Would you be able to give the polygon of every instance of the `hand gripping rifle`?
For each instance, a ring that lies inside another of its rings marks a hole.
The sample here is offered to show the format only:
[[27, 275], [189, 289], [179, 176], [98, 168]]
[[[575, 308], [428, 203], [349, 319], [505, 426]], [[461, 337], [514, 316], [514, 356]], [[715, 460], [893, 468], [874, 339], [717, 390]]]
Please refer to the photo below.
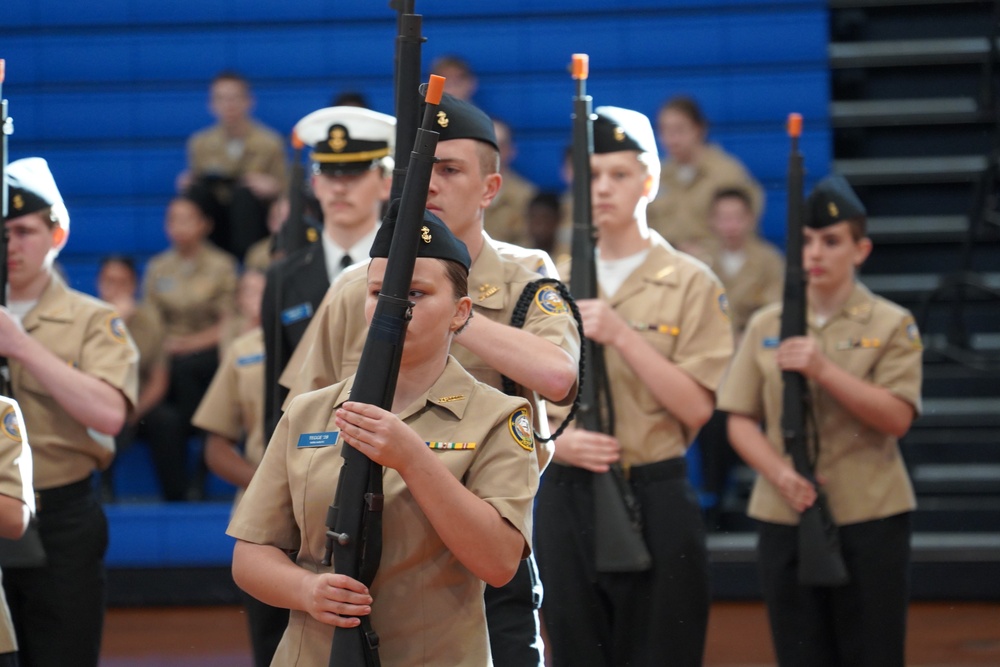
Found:
[[[848, 582], [848, 576], [841, 552], [837, 528], [830, 513], [825, 495], [816, 482], [809, 449], [809, 435], [806, 421], [810, 414], [811, 402], [806, 378], [799, 372], [782, 370], [783, 394], [781, 426], [785, 449], [791, 456], [796, 472], [810, 481], [817, 489], [817, 500], [801, 514], [798, 531], [798, 577], [801, 584], [811, 586], [838, 586]], [[787, 257], [780, 331], [781, 340], [806, 335], [806, 286], [802, 258], [803, 236], [803, 173], [802, 156], [798, 149], [798, 140], [801, 134], [802, 118], [799, 114], [790, 114], [788, 122], [788, 131], [791, 141], [787, 185]]]
[[[414, 305], [408, 298], [420, 237], [420, 232], [439, 134], [432, 129], [445, 78], [432, 75], [425, 95], [426, 107], [411, 155], [390, 248], [386, 273], [351, 392], [351, 400], [391, 409], [407, 325]], [[332, 558], [336, 573], [348, 575], [370, 587], [378, 569], [381, 553], [381, 515], [384, 498], [382, 492], [382, 468], [352, 447], [344, 445], [342, 449], [343, 462], [334, 501], [328, 510], [326, 554], [322, 564], [329, 566]], [[380, 664], [378, 656], [378, 637], [371, 625], [369, 616], [362, 616], [359, 628], [336, 628], [333, 637], [329, 665], [333, 667], [376, 667]]]
[[[573, 54], [572, 72], [577, 88], [573, 103], [572, 183], [573, 217], [571, 284], [573, 294], [578, 298], [598, 298], [595, 256], [595, 231], [592, 224], [590, 156], [593, 152], [593, 129], [592, 98], [585, 93], [590, 59], [586, 54]], [[595, 562], [599, 572], [636, 572], [650, 569], [651, 558], [642, 538], [641, 509], [620, 464], [613, 463], [609, 472], [593, 474]], [[587, 383], [582, 372], [579, 386], [580, 402], [576, 418], [579, 425], [587, 430], [609, 434], [614, 433], [614, 413], [602, 345], [584, 337], [580, 356], [585, 361]]]

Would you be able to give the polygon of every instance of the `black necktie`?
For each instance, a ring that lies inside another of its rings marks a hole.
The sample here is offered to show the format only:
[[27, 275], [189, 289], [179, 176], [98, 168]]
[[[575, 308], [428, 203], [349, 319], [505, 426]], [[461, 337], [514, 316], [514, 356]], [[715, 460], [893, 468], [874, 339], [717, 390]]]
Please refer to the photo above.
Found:
[[342, 269], [344, 269], [351, 265], [353, 261], [349, 254], [345, 254], [342, 258], [340, 263]]

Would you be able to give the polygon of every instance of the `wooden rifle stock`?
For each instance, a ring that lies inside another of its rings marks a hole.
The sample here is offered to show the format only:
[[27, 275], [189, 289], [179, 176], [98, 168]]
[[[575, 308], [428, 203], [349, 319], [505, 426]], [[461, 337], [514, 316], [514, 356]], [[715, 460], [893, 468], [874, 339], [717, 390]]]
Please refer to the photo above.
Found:
[[[590, 157], [593, 152], [593, 130], [592, 99], [586, 92], [588, 60], [585, 54], [574, 54], [572, 72], [578, 87], [573, 101], [572, 186], [574, 220], [573, 224], [571, 281], [572, 291], [577, 298], [598, 298], [595, 256], [595, 233], [592, 222]], [[614, 463], [608, 473], [594, 473], [593, 480], [595, 562], [599, 572], [635, 572], [649, 570], [651, 558], [642, 538], [641, 509], [620, 464]], [[586, 430], [610, 434], [614, 431], [613, 408], [602, 346], [585, 337], [581, 342], [581, 354], [585, 367], [580, 380], [580, 400], [576, 418], [579, 425]]]
[[[810, 481], [818, 491], [815, 503], [801, 514], [798, 530], [798, 577], [801, 584], [811, 586], [836, 586], [845, 584], [849, 578], [840, 549], [839, 536], [824, 494], [815, 480], [812, 462], [809, 455], [807, 421], [811, 403], [806, 378], [799, 372], [783, 371], [782, 421], [781, 426], [785, 449], [791, 456], [796, 472]], [[801, 130], [801, 116], [793, 113], [789, 119], [789, 133], [791, 140], [787, 185], [787, 258], [780, 332], [781, 340], [806, 335], [806, 284], [802, 261], [803, 238], [803, 161], [797, 145]]]
[[[413, 303], [408, 299], [423, 218], [439, 134], [432, 130], [445, 79], [431, 75], [422, 126], [418, 129], [396, 218], [384, 280], [351, 391], [351, 400], [391, 410], [408, 321], [411, 317]], [[323, 565], [334, 564], [336, 573], [349, 576], [371, 587], [381, 558], [382, 468], [351, 446], [342, 445], [343, 462], [334, 501], [327, 515], [327, 547]], [[370, 623], [370, 617], [364, 616], [358, 628], [336, 628], [333, 637], [329, 664], [333, 667], [371, 667], [379, 665], [378, 637]]]

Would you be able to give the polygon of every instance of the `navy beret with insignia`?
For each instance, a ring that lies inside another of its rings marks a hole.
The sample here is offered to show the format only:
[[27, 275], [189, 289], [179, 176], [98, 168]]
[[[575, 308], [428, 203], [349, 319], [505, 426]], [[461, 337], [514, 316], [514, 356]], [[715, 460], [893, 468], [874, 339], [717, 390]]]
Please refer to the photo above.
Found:
[[320, 109], [309, 114], [296, 123], [294, 131], [303, 144], [312, 147], [310, 158], [318, 172], [331, 174], [358, 173], [371, 169], [375, 161], [391, 155], [394, 147], [396, 121], [394, 117], [359, 107], [339, 106]]
[[866, 209], [850, 185], [844, 177], [835, 174], [829, 176], [818, 182], [808, 197], [806, 205], [805, 225], [816, 229], [823, 228], [844, 221], [858, 219], [865, 219], [867, 215]]
[[603, 105], [595, 110], [596, 116], [593, 123], [594, 153], [598, 154], [629, 150], [657, 155], [656, 140], [649, 119], [642, 113], [627, 109]]
[[[436, 215], [425, 209], [422, 226], [419, 231], [421, 240], [418, 245], [418, 257], [433, 258], [455, 261], [469, 270], [471, 266], [471, 258], [467, 248]], [[399, 204], [399, 199], [393, 201], [375, 237], [370, 252], [370, 257], [388, 257], [391, 242], [395, 227]]]
[[11, 162], [5, 172], [6, 187], [8, 188], [8, 220], [51, 208], [60, 226], [68, 230], [69, 226], [69, 216], [63, 200], [46, 161], [38, 157], [30, 157]]
[[[436, 115], [436, 120], [432, 129], [440, 134], [439, 141], [446, 141], [456, 139], [472, 139], [484, 142], [499, 150], [493, 122], [487, 114], [469, 102], [457, 98], [447, 93], [443, 93]], [[426, 83], [420, 89], [424, 90]]]

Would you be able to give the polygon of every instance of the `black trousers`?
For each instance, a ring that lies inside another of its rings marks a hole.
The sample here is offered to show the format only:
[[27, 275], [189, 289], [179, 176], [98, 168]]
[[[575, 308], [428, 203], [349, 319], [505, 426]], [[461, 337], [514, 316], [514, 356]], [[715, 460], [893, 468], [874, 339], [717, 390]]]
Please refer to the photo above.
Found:
[[[180, 414], [174, 406], [165, 402], [153, 407], [136, 425], [127, 425], [116, 438], [117, 455], [124, 453], [138, 437], [148, 444], [163, 497], [166, 501], [177, 501], [184, 500], [187, 489], [187, 435], [190, 429], [188, 425], [184, 424]], [[110, 467], [103, 475], [104, 482], [107, 488], [112, 486], [115, 464]]]
[[289, 610], [270, 606], [241, 591], [245, 610], [246, 610], [255, 667], [270, 667], [274, 654], [288, 624]]
[[47, 565], [36, 568], [8, 568], [3, 573], [3, 584], [18, 640], [20, 664], [26, 667], [97, 667], [100, 650], [106, 599], [106, 577], [104, 558], [108, 543], [107, 520], [93, 493], [91, 480], [87, 478], [70, 485], [40, 492], [37, 511], [39, 531], [47, 556]]
[[642, 507], [644, 538], [653, 561], [652, 569], [639, 573], [598, 573], [595, 568], [594, 553], [592, 474], [582, 469], [551, 464], [542, 477], [536, 505], [536, 553], [546, 593], [542, 611], [549, 638], [553, 667], [630, 667], [701, 666], [710, 604], [705, 530], [697, 498], [686, 476], [685, 461], [679, 458], [632, 468], [629, 481]]
[[486, 586], [484, 598], [493, 663], [498, 667], [540, 667], [544, 665], [543, 644], [541, 639], [538, 610], [542, 602], [542, 587], [534, 555], [522, 560], [513, 579], [502, 587]]
[[259, 199], [249, 188], [235, 183], [221, 182], [214, 179], [199, 178], [194, 181], [187, 191], [198, 202], [213, 221], [213, 227], [209, 238], [218, 247], [230, 253], [241, 263], [250, 246], [268, 235], [267, 218], [270, 202]]
[[807, 587], [799, 584], [797, 578], [797, 527], [762, 522], [759, 526], [758, 565], [776, 653], [781, 667], [903, 667], [909, 590], [911, 514], [905, 513], [882, 519], [843, 526], [839, 529], [843, 555], [851, 579], [847, 585], [839, 587]]

